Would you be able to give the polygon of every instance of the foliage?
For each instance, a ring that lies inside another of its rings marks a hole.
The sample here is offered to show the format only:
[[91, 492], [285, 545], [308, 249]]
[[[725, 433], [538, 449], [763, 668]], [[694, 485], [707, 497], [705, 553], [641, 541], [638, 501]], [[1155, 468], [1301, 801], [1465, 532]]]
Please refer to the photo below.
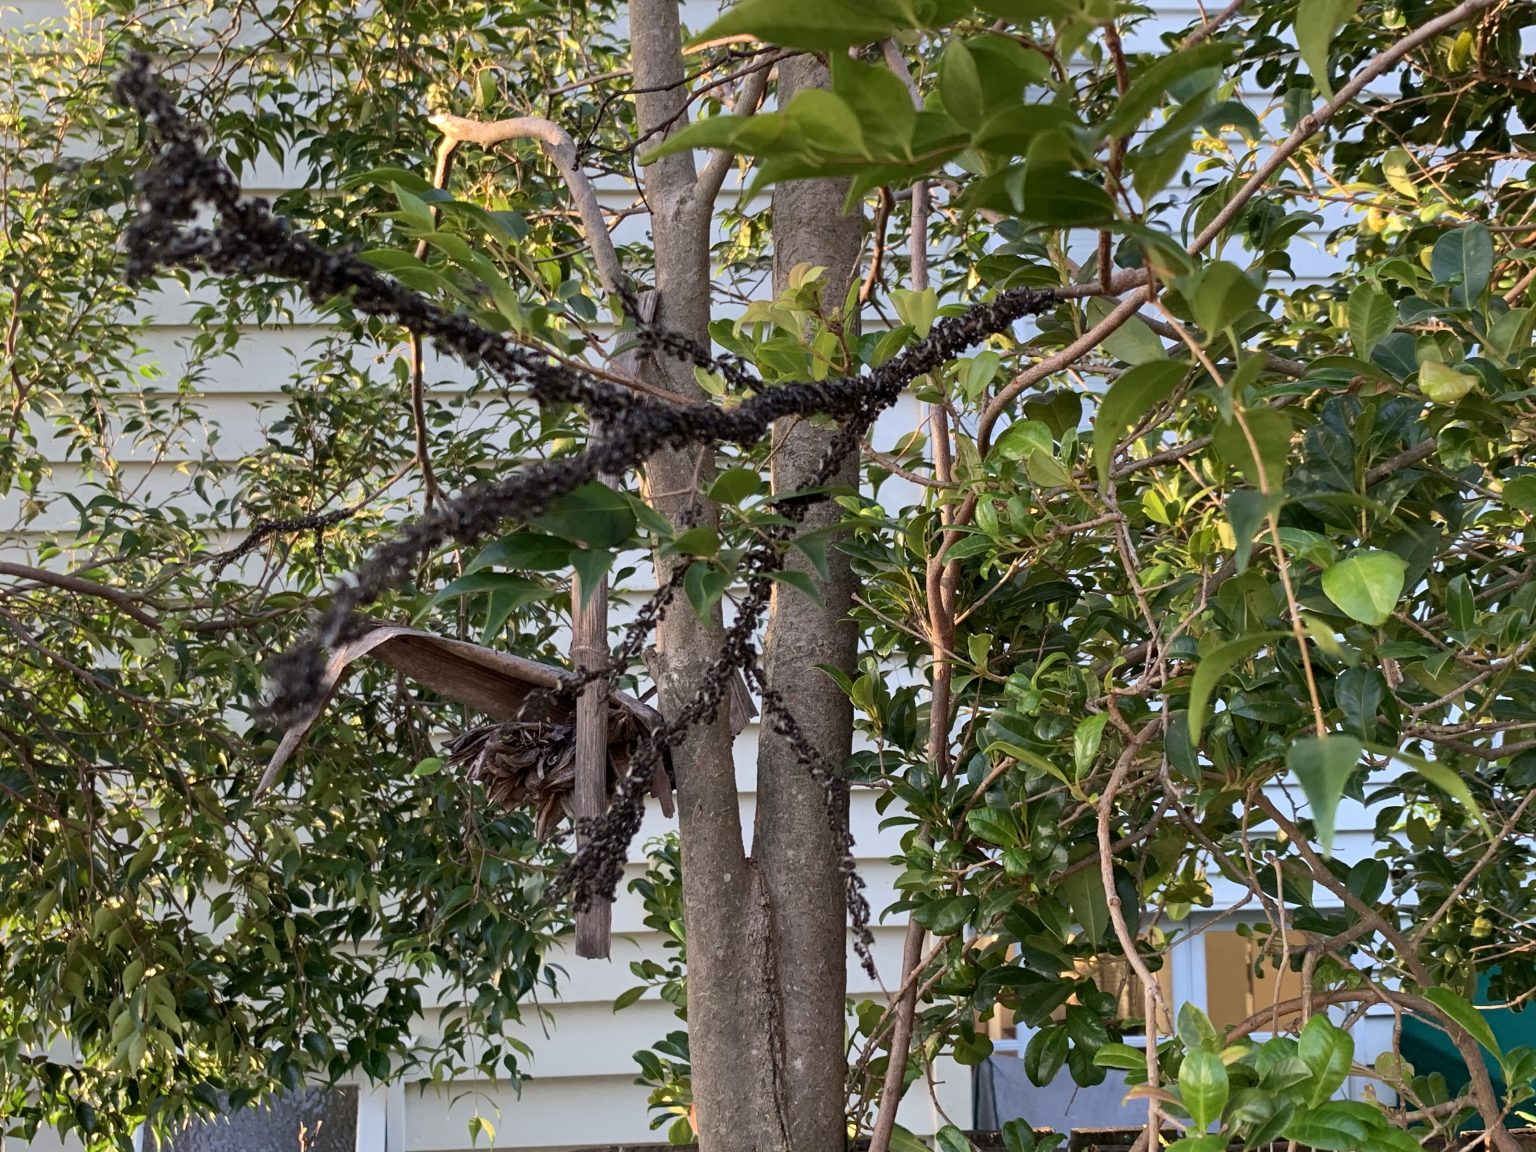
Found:
[[[1188, 1151], [1273, 1139], [1386, 1152], [1479, 1111], [1492, 1128], [1529, 1093], [1531, 1054], [1496, 1051], [1468, 1000], [1483, 972], [1509, 1001], [1536, 982], [1531, 796], [1536, 786], [1532, 420], [1531, 76], [1519, 48], [1536, 15], [1513, 5], [1265, 0], [1185, 31], [1115, 0], [742, 0], [700, 39], [745, 33], [831, 59], [832, 87], [753, 114], [703, 94], [693, 124], [642, 154], [720, 147], [742, 157], [754, 185], [841, 174], [895, 234], [934, 196], [927, 288], [902, 240], [877, 236], [884, 263], [838, 315], [820, 305], [815, 268], [711, 333], [768, 385], [869, 374], [928, 337], [935, 322], [1021, 285], [1052, 290], [1052, 307], [926, 375], [915, 392], [934, 414], [894, 445], [870, 442], [864, 491], [835, 493], [848, 535], [802, 534], [794, 542], [813, 568], [836, 546], [856, 563], [863, 664], [841, 680], [870, 744], [848, 766], [903, 832], [898, 905], [935, 939], [911, 1051], [891, 1052], [892, 1013], [872, 1003], [855, 1010], [853, 1116], [869, 1123], [887, 1071], [912, 1084], [941, 1049], [979, 1063], [994, 1013], [1035, 1030], [1024, 1060], [1035, 1081], [1133, 1071], [1154, 1111], [1188, 1124]], [[118, 1141], [154, 1106], [159, 1121], [306, 1079], [519, 1067], [499, 1028], [538, 979], [563, 914], [540, 898], [555, 854], [534, 844], [525, 815], [491, 812], [456, 779], [427, 770], [431, 729], [462, 720], [380, 676], [349, 692], [306, 757], [302, 789], [253, 805], [251, 774], [273, 734], [247, 726], [262, 654], [294, 639], [333, 571], [353, 566], [407, 508], [523, 461], [563, 457], [588, 438], [583, 415], [563, 403], [532, 410], [478, 375], [460, 398], [420, 386], [394, 326], [327, 303], [332, 329], [276, 397], [268, 439], [231, 466], [203, 430], [212, 404], [201, 388], [245, 326], [310, 314], [283, 284], [182, 280], [198, 297], [180, 376], [160, 390], [111, 253], [138, 160], [135, 131], [102, 97], [127, 48], [150, 45], [182, 61], [211, 29], [102, 5], [91, 23], [30, 34], [6, 49], [18, 83], [4, 122], [6, 314], [15, 432], [0, 449], [0, 484], [19, 497], [15, 541], [79, 579], [70, 587], [23, 574], [0, 590], [7, 774], [1, 811], [4, 1113], [23, 1132], [43, 1121]], [[431, 105], [486, 116], [554, 110], [594, 170], [629, 179], [628, 93], [606, 6], [384, 4], [366, 19], [303, 3], [279, 6], [252, 39], [226, 36], [220, 66], [180, 73], [217, 146], [237, 166], [287, 156], [309, 175], [278, 207], [328, 243], [358, 242], [375, 268], [521, 342], [576, 359], [614, 352], [563, 188], [531, 150], [464, 156], [448, 189], [427, 182]], [[638, 500], [609, 501], [599, 537], [589, 515], [519, 525], [475, 555], [439, 553], [383, 608], [550, 659], [572, 556], [642, 587], [649, 572], [618, 559], [639, 546], [691, 557], [683, 597], [701, 616], [731, 596], [745, 558], [787, 522], [764, 496], [765, 448], [739, 444], [705, 486], [722, 520], [675, 535]], [[1248, 904], [1308, 987], [1305, 1026], [1258, 1042], [1259, 1018], [1222, 1035], [1189, 1009], [1147, 1055], [1124, 1041], [1148, 1030], [1093, 974], [1125, 958], [1151, 1000], [1169, 951], [1216, 902]], [[1437, 1020], [1470, 1056], [1489, 1047], [1509, 1088], [1455, 1100], [1397, 1059], [1358, 1069], [1340, 1022], [1377, 1003]], [[765, 213], [749, 198], [720, 211], [722, 292], [747, 291], [764, 258]], [[463, 1007], [435, 1052], [406, 1047], [428, 973], [460, 987]], [[357, 507], [314, 534], [275, 533], [229, 566], [211, 540], [252, 522]], [[683, 1107], [687, 1040], [672, 1036], [642, 1065], [664, 1108]], [[1419, 1113], [1410, 1119], [1331, 1098], [1346, 1074], [1368, 1072]], [[178, 460], [185, 493], [146, 489], [142, 460]], [[701, 365], [699, 384], [725, 410], [745, 400], [738, 383]], [[683, 1005], [680, 968], [647, 962], [636, 975]], [[649, 879], [648, 911], [682, 941], [664, 890]], [[741, 64], [730, 45], [704, 54], [699, 80]], [[35, 1055], [60, 1035], [80, 1046], [78, 1064]], [[814, 590], [787, 570], [782, 595]]]

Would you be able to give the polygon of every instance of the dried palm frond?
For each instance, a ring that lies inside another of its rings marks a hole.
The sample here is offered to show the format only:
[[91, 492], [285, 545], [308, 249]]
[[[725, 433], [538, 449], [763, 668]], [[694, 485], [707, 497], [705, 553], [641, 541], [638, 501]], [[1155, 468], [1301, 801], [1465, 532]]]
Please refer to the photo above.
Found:
[[[552, 837], [563, 817], [574, 817], [575, 761], [575, 725], [547, 720], [512, 720], [473, 727], [449, 742], [445, 763], [464, 770], [467, 778], [483, 785], [492, 801], [506, 807], [529, 809], [535, 813], [536, 833], [542, 840]], [[611, 793], [627, 767], [631, 746], [643, 734], [635, 713], [621, 706], [611, 706], [608, 719], [609, 748], [607, 789]], [[654, 789], [666, 814], [671, 815], [670, 788]]]
[[[467, 642], [397, 625], [377, 623], [333, 652], [324, 671], [322, 703], [301, 723], [285, 733], [257, 789], [257, 795], [268, 789], [318, 720], [349, 664], [363, 656], [372, 656], [449, 700], [488, 714], [494, 722], [470, 728], [449, 742], [447, 762], [465, 768], [470, 778], [483, 783], [494, 803], [533, 810], [539, 836], [552, 836], [562, 817], [570, 814], [575, 772], [575, 711], [569, 699], [556, 694], [567, 674], [561, 669]], [[662, 722], [659, 713], [623, 693], [611, 693], [608, 721], [609, 792], [628, 769], [633, 747]], [[656, 771], [651, 787], [668, 817], [672, 814], [670, 769]]]

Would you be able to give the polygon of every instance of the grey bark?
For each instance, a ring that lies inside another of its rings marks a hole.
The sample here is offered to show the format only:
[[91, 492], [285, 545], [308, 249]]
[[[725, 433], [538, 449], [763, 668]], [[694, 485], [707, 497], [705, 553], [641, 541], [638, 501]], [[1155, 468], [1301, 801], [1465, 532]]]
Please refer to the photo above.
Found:
[[[752, 860], [745, 854], [727, 708], [722, 707], [713, 724], [696, 729], [675, 753], [689, 968], [689, 1028], [695, 1105], [701, 1152], [841, 1152], [844, 1145], [845, 913], [838, 847], [828, 825], [823, 792], [781, 741], [765, 731], [760, 755], [758, 813]], [[811, 670], [817, 661], [851, 668], [855, 634], [846, 616], [852, 586], [845, 563], [833, 574], [823, 607], [791, 595], [776, 598], [769, 627], [765, 671], [831, 764], [840, 765], [851, 744], [851, 711], [834, 682]], [[643, 170], [643, 191], [652, 221], [659, 323], [706, 343], [711, 304], [708, 232], [714, 187], [700, 178], [691, 155], [679, 153]], [[839, 307], [859, 257], [860, 221], [841, 214], [844, 185], [801, 181], [774, 193], [776, 286], [801, 260], [828, 267], [828, 301]], [[629, 11], [640, 145], [648, 147], [686, 123], [686, 87], [675, 0], [631, 0]], [[659, 698], [664, 715], [690, 701], [724, 640], [719, 616], [701, 624], [686, 604], [678, 603], [658, 631]], [[679, 526], [694, 508], [702, 524], [715, 517], [698, 494], [716, 472], [713, 455], [668, 451], [646, 462], [648, 497], [669, 522]], [[777, 430], [773, 484], [778, 491], [799, 487], [820, 459], [826, 431], [804, 424]], [[646, 381], [684, 395], [700, 395], [688, 367], [652, 362], [642, 366]], [[825, 82], [825, 68], [806, 59], [781, 65], [780, 101], [803, 85]], [[812, 524], [832, 513], [822, 508]]]
[[[766, 931], [758, 908], [743, 846], [728, 711], [722, 707], [713, 724], [696, 726], [672, 755], [677, 775], [685, 924], [688, 932], [690, 1045], [695, 1108], [702, 1152], [784, 1151], [774, 1055], [759, 976]], [[658, 323], [706, 343], [711, 306], [708, 230], [712, 205], [700, 201], [696, 166], [689, 152], [664, 158], [643, 170], [643, 193], [651, 216]], [[676, 0], [630, 0], [629, 13], [640, 147], [650, 147], [686, 123], [687, 94]], [[675, 713], [690, 700], [724, 641], [719, 614], [702, 624], [686, 603], [678, 603], [667, 614], [657, 634], [658, 694], [662, 714]], [[646, 483], [651, 504], [676, 527], [700, 501], [699, 491], [714, 476], [714, 456], [693, 451], [663, 451], [646, 462]], [[647, 382], [699, 399], [703, 397], [689, 369], [676, 363], [652, 361], [642, 365]], [[658, 578], [668, 579], [670, 562], [658, 557]], [[710, 523], [714, 513], [705, 506], [699, 522]]]
[[[832, 1152], [844, 1146], [846, 1057], [844, 1022], [847, 960], [846, 897], [840, 865], [841, 847], [828, 824], [826, 794], [771, 725], [764, 723], [758, 758], [758, 804], [752, 849], [777, 919], [779, 976], [787, 1057], [784, 1072], [792, 1145], [799, 1152]], [[852, 703], [816, 665], [830, 665], [852, 673], [858, 636], [850, 614], [854, 581], [847, 557], [834, 549], [828, 551], [828, 579], [821, 580], [804, 556], [796, 552], [790, 564], [815, 578], [825, 600], [821, 605], [782, 585], [776, 592], [765, 647], [765, 673], [806, 736], [832, 769], [839, 769], [851, 750]], [[791, 270], [803, 263], [823, 267], [822, 306], [828, 316], [838, 317], [861, 260], [863, 222], [858, 214], [844, 214], [848, 181], [823, 179], [786, 182], [775, 187], [772, 205], [775, 293], [786, 290]], [[774, 430], [772, 481], [775, 492], [790, 492], [811, 482], [834, 432], [807, 421], [786, 422]], [[781, 108], [802, 88], [827, 86], [827, 67], [814, 57], [798, 56], [779, 64], [778, 98]], [[807, 514], [806, 531], [835, 522], [841, 509], [825, 501]], [[859, 462], [850, 455], [834, 482], [856, 486]], [[847, 822], [847, 796], [842, 792], [839, 819]], [[857, 336], [856, 324], [843, 336], [850, 346]]]

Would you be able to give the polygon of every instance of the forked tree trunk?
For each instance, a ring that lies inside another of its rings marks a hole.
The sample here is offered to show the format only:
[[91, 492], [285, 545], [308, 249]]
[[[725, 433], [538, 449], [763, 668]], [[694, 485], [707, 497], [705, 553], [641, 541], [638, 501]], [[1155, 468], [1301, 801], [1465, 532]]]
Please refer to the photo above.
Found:
[[[727, 707], [722, 706], [713, 724], [694, 729], [683, 747], [675, 749], [689, 969], [689, 1026], [694, 1097], [702, 1152], [840, 1152], [844, 1144], [844, 900], [835, 839], [828, 828], [823, 792], [778, 739], [763, 736], [754, 860], [744, 850]], [[783, 596], [775, 602], [766, 670], [831, 765], [847, 755], [851, 725], [849, 705], [831, 680], [812, 670], [816, 662], [851, 666], [854, 634], [844, 620], [850, 586], [845, 568], [834, 576], [825, 607]], [[711, 304], [709, 234], [712, 204], [700, 193], [694, 160], [686, 153], [663, 158], [641, 174], [652, 224], [659, 323], [707, 343]], [[676, 0], [631, 0], [629, 11], [639, 136], [645, 148], [685, 124], [687, 95]], [[829, 267], [829, 281], [845, 286], [858, 257], [859, 221], [841, 216], [844, 188], [805, 181], [775, 195], [776, 284], [801, 259]], [[674, 714], [691, 699], [724, 641], [720, 618], [701, 624], [685, 603], [677, 603], [658, 631], [659, 701], [663, 714]], [[671, 523], [679, 526], [715, 473], [714, 456], [666, 451], [646, 462], [648, 498]], [[814, 468], [825, 432], [805, 426], [781, 429], [775, 487], [791, 488]], [[647, 380], [693, 398], [702, 395], [685, 365], [646, 363]], [[825, 75], [809, 60], [784, 64], [782, 86], [791, 91]]]

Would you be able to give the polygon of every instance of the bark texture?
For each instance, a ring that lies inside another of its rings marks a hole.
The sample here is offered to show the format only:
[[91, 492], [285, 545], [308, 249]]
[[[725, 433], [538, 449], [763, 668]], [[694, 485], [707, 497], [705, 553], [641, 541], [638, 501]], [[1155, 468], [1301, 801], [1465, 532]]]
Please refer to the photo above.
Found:
[[[762, 956], [771, 935], [744, 850], [727, 707], [722, 707], [712, 724], [695, 726], [682, 746], [674, 749], [689, 964], [689, 1028], [695, 1109], [702, 1152], [786, 1152], [767, 1000], [760, 996]], [[707, 344], [712, 307], [708, 233], [712, 205], [701, 198], [696, 167], [690, 153], [669, 156], [642, 170], [643, 190], [651, 221], [658, 323]], [[676, 0], [631, 0], [629, 12], [640, 148], [650, 147], [687, 123], [687, 89]], [[703, 624], [680, 596], [657, 631], [658, 703], [664, 715], [677, 712], [689, 702], [725, 639], [719, 615]], [[689, 450], [660, 452], [646, 464], [647, 493], [652, 505], [676, 527], [692, 514], [705, 524], [715, 516], [698, 494], [714, 478], [714, 454]], [[703, 398], [689, 368], [675, 363], [648, 361], [641, 366], [647, 382], [693, 398]], [[658, 559], [658, 578], [669, 578], [670, 564]]]
[[[788, 1117], [793, 1147], [800, 1152], [836, 1152], [844, 1147], [846, 1056], [844, 1025], [847, 960], [846, 896], [839, 843], [828, 822], [826, 794], [765, 716], [758, 758], [758, 804], [752, 850], [778, 923], [777, 988], [782, 990], [785, 1092], [793, 1104]], [[832, 769], [839, 769], [851, 750], [852, 712], [849, 699], [816, 665], [829, 665], [852, 672], [858, 635], [850, 616], [854, 580], [846, 556], [831, 548], [825, 581], [798, 552], [790, 563], [816, 579], [825, 602], [819, 604], [781, 585], [776, 592], [765, 647], [765, 673], [812, 744]], [[775, 293], [786, 290], [791, 270], [801, 263], [824, 267], [822, 302], [825, 313], [838, 317], [861, 260], [863, 220], [843, 211], [849, 182], [824, 179], [786, 182], [775, 188], [772, 205]], [[807, 421], [787, 421], [774, 431], [772, 479], [775, 492], [791, 492], [811, 482], [834, 432]], [[779, 64], [778, 99], [782, 107], [802, 88], [827, 86], [826, 65], [804, 54]], [[842, 510], [826, 501], [809, 511], [804, 531], [834, 523]], [[834, 482], [856, 486], [858, 460], [850, 455]], [[847, 822], [846, 792], [839, 799], [839, 820]], [[856, 324], [843, 337], [850, 346], [857, 337]]]
[[[675, 753], [689, 965], [689, 1027], [696, 1115], [702, 1152], [841, 1152], [844, 1147], [846, 915], [838, 840], [829, 827], [824, 792], [780, 738], [765, 729], [760, 753], [758, 807], [751, 860], [745, 853], [726, 705], [712, 724], [695, 729]], [[822, 606], [793, 593], [776, 596], [768, 632], [765, 670], [808, 735], [834, 768], [847, 756], [851, 739], [851, 707], [833, 682], [812, 669], [817, 662], [851, 668], [856, 635], [847, 616], [852, 584], [846, 564], [836, 560]], [[705, 343], [711, 306], [709, 232], [714, 182], [701, 179], [690, 154], [670, 156], [642, 171], [653, 234], [658, 321]], [[775, 287], [781, 288], [795, 263], [827, 266], [826, 300], [839, 308], [859, 259], [861, 221], [842, 213], [846, 184], [808, 180], [785, 186], [774, 194]], [[687, 92], [675, 0], [631, 0], [629, 8], [638, 123], [642, 149], [685, 124]], [[702, 625], [684, 602], [675, 603], [658, 633], [659, 697], [664, 715], [689, 702], [724, 641], [719, 616]], [[668, 451], [645, 465], [649, 499], [675, 525], [711, 522], [714, 514], [698, 494], [716, 473], [714, 456]], [[821, 460], [828, 432], [804, 422], [777, 430], [773, 480], [776, 491], [799, 488]], [[799, 87], [826, 83], [825, 66], [807, 57], [781, 65], [779, 99], [786, 102]], [[684, 395], [700, 395], [689, 368], [648, 362], [642, 366], [647, 382]], [[813, 512], [809, 528], [826, 522], [834, 508]]]

